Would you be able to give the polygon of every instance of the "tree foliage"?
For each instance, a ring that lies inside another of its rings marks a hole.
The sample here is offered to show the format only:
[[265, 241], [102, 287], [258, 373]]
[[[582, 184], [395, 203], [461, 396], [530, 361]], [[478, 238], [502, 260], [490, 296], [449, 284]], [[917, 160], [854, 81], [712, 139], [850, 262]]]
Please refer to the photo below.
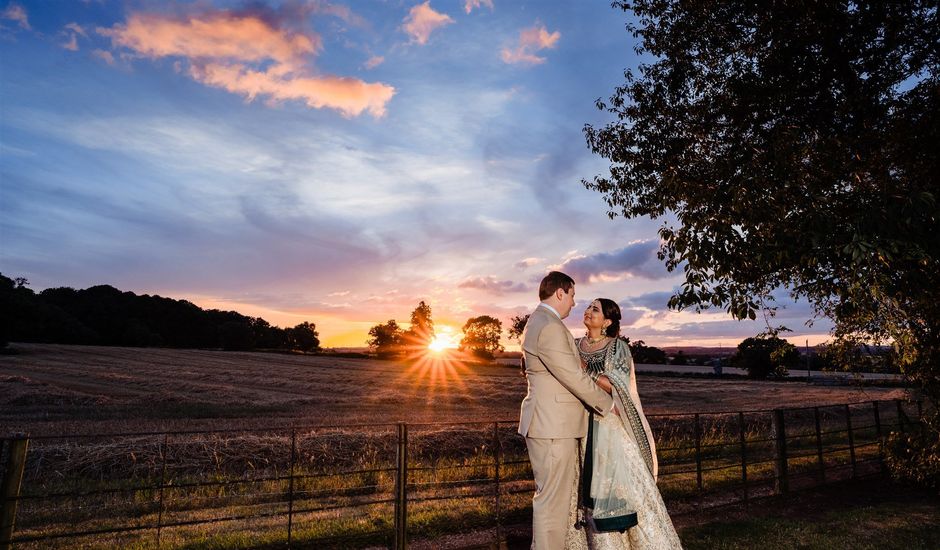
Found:
[[627, 337], [628, 345], [635, 363], [642, 364], [667, 364], [667, 356], [664, 350], [651, 346], [647, 346], [643, 340], [638, 340], [631, 343]]
[[421, 300], [418, 305], [411, 313], [411, 327], [401, 335], [404, 344], [409, 347], [424, 350], [431, 343], [434, 337], [434, 326], [431, 307]]
[[305, 352], [318, 351], [320, 342], [319, 335], [314, 323], [304, 322], [295, 326], [288, 331], [292, 349], [296, 349]]
[[764, 336], [747, 338], [738, 345], [736, 353], [731, 357], [731, 363], [734, 367], [746, 370], [749, 378], [764, 379], [769, 376], [778, 377], [786, 376], [789, 370], [799, 365], [800, 358], [799, 353], [794, 345], [776, 336]]
[[[23, 278], [11, 279], [0, 274], [0, 338], [8, 341], [143, 347], [160, 346], [179, 348], [222, 348], [227, 350], [274, 349], [292, 349], [292, 342], [288, 336], [290, 330], [272, 326], [262, 318], [252, 318], [233, 311], [204, 310], [188, 301], [121, 291], [108, 285], [100, 285], [78, 290], [67, 287], [50, 288], [36, 294]], [[303, 323], [312, 328], [313, 323]]]
[[638, 53], [648, 58], [598, 107], [616, 118], [602, 127], [585, 126], [588, 147], [611, 162], [609, 173], [583, 183], [606, 196], [610, 216], [662, 218], [660, 257], [670, 269], [683, 268], [686, 280], [670, 301], [670, 307], [722, 307], [739, 319], [773, 311], [772, 292], [782, 288], [811, 302], [819, 315], [833, 318], [836, 345], [851, 351], [861, 343], [893, 342], [901, 369], [919, 384], [935, 405], [940, 397], [940, 256], [936, 143], [940, 143], [940, 30], [936, 2], [920, 0], [889, 2], [796, 2], [736, 3], [648, 0], [613, 4], [637, 17], [627, 28], [639, 39]]
[[368, 346], [374, 350], [378, 355], [386, 357], [391, 356], [401, 351], [403, 335], [403, 331], [393, 318], [386, 323], [373, 326], [369, 331], [370, 338], [367, 342]]
[[503, 346], [499, 343], [502, 330], [502, 322], [493, 317], [484, 315], [471, 318], [466, 322], [462, 329], [464, 335], [460, 343], [460, 349], [487, 359], [492, 359], [495, 353], [503, 350]]
[[519, 315], [513, 316], [510, 320], [510, 325], [508, 329], [508, 338], [513, 339], [520, 340], [530, 315], [529, 313], [524, 315]]

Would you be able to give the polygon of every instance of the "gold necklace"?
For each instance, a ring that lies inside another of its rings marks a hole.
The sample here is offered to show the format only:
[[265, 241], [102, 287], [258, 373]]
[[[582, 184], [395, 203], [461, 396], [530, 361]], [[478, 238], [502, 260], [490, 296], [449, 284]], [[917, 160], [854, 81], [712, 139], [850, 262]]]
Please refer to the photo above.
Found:
[[586, 337], [590, 345], [595, 345], [600, 342], [604, 340], [607, 336], [602, 334], [599, 338], [595, 339], [593, 338], [588, 334]]

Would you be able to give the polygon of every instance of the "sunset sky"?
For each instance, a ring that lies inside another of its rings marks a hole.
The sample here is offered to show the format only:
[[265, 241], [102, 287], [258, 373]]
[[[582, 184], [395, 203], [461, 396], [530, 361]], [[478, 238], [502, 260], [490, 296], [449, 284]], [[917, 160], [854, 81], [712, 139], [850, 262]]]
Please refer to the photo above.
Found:
[[[490, 314], [505, 321], [537, 304], [537, 283], [548, 269], [561, 269], [575, 277], [578, 306], [567, 321], [577, 330], [585, 304], [598, 295], [613, 298], [624, 308], [624, 335], [656, 345], [734, 345], [764, 329], [764, 322], [736, 322], [722, 311], [670, 313], [664, 304], [682, 277], [667, 273], [656, 256], [658, 220], [609, 220], [602, 195], [584, 189], [580, 181], [605, 170], [608, 164], [588, 152], [581, 129], [608, 120], [593, 104], [623, 81], [623, 69], [636, 67], [635, 40], [624, 28], [628, 15], [610, 8], [608, 0], [566, 1], [451, 0], [413, 1], [170, 2], [100, 0], [0, 3], [0, 273], [29, 279], [31, 288], [109, 284], [124, 290], [187, 299], [205, 308], [233, 309], [285, 327], [312, 320], [326, 346], [362, 346], [369, 326], [394, 318], [404, 323], [420, 299], [430, 303], [436, 324], [456, 330], [471, 316]], [[812, 311], [806, 303], [793, 303], [780, 292], [782, 309], [775, 322], [789, 326], [794, 343], [821, 342], [831, 325], [826, 320], [804, 327]]]

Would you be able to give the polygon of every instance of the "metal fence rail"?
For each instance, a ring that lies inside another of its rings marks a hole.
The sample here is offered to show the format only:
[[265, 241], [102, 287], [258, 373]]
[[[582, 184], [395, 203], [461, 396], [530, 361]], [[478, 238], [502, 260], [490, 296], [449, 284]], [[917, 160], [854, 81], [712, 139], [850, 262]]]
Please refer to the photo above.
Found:
[[[286, 430], [238, 430], [54, 435], [11, 435], [0, 440], [0, 549], [70, 547], [79, 544], [173, 548], [193, 537], [230, 541], [234, 545], [274, 548], [376, 545], [405, 549], [410, 537], [428, 538], [460, 528], [491, 530], [494, 542], [505, 541], [505, 528], [527, 520], [533, 483], [523, 440], [515, 434], [516, 421], [453, 423], [392, 423], [339, 426], [300, 426]], [[659, 444], [659, 487], [674, 515], [845, 479], [883, 473], [883, 443], [889, 433], [919, 429], [923, 405], [894, 400], [787, 409], [657, 415], [648, 416]]]

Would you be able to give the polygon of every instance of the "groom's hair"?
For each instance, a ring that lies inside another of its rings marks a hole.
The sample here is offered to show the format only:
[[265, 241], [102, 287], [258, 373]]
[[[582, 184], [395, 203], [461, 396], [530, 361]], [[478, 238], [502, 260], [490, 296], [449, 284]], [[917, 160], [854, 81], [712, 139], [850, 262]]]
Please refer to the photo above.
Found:
[[550, 271], [542, 280], [539, 287], [539, 299], [544, 300], [550, 297], [556, 290], [561, 289], [567, 293], [571, 290], [575, 283], [573, 279], [568, 275], [558, 271]]

